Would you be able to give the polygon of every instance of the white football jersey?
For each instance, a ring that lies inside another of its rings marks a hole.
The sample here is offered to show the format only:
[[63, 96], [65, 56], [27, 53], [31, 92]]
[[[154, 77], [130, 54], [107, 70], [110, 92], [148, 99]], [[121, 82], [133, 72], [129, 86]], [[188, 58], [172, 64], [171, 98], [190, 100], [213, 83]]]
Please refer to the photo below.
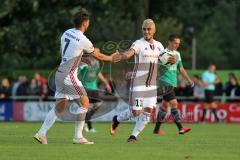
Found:
[[156, 88], [157, 64], [159, 56], [162, 53], [164, 49], [163, 45], [159, 42], [155, 40], [154, 39], [152, 44], [148, 42], [143, 38], [141, 38], [133, 43], [131, 47], [131, 49], [135, 49], [135, 62], [134, 69], [132, 74], [133, 86], [133, 90], [137, 91], [138, 89], [139, 91], [144, 89], [143, 86], [148, 87], [148, 89], [152, 89]]
[[66, 71], [70, 69], [76, 69], [81, 59], [83, 52], [90, 53], [94, 51], [94, 49], [93, 45], [89, 39], [79, 30], [77, 30], [74, 28], [70, 29], [68, 29], [68, 30], [64, 32], [61, 38], [61, 62], [60, 66], [61, 70], [64, 70]]

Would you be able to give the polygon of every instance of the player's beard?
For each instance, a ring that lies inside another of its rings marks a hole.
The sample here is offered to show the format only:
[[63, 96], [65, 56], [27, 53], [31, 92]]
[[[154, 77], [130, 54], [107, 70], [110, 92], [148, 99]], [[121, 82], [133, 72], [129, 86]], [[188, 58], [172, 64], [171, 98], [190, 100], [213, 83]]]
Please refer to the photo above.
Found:
[[144, 39], [149, 42], [151, 42], [153, 38], [152, 36], [144, 36]]

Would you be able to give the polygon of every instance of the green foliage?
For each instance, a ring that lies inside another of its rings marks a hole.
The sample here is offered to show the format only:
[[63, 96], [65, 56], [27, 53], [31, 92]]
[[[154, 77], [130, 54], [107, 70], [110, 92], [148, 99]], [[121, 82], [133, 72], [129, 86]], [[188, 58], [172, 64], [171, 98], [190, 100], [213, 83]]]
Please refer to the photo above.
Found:
[[[223, 50], [219, 49], [221, 48], [219, 47], [223, 40], [217, 31], [217, 26], [214, 24], [216, 23], [208, 23], [208, 25], [204, 27], [202, 31], [199, 35], [197, 41], [197, 49], [198, 53], [197, 58], [197, 63], [198, 67], [203, 68], [207, 66], [212, 63], [215, 64], [222, 64], [217, 66], [221, 68], [225, 68], [229, 67], [229, 63], [227, 63], [228, 59], [226, 58], [228, 58], [226, 54], [224, 54]], [[209, 36], [209, 33], [211, 33], [211, 36]]]
[[[107, 41], [136, 40], [140, 36], [142, 20], [148, 17], [156, 21], [158, 31], [156, 38], [163, 42], [166, 47], [166, 37], [172, 33], [179, 33], [182, 37], [181, 53], [186, 67], [190, 69], [191, 63], [191, 40], [194, 35], [197, 40], [197, 64], [198, 69], [204, 69], [208, 63], [216, 63], [218, 67], [223, 69], [240, 68], [239, 62], [240, 38], [240, 21], [238, 20], [240, 13], [240, 1], [234, 0], [183, 0], [185, 1], [178, 0], [164, 1], [154, 0], [141, 0], [137, 3], [133, 0], [118, 0], [114, 1], [108, 0], [70, 0], [72, 1], [63, 0], [0, 0], [0, 62], [1, 60], [0, 68], [3, 69], [11, 68], [16, 69], [49, 69], [53, 68], [59, 64], [59, 39], [62, 33], [67, 29], [72, 27], [71, 16], [73, 14], [83, 7], [87, 8], [91, 14], [91, 24], [89, 29], [86, 33], [89, 38], [97, 47], [101, 48]], [[189, 27], [194, 27], [194, 33], [186, 32]]]
[[162, 42], [164, 46], [167, 46], [168, 44], [168, 36], [171, 34], [175, 34], [180, 35], [182, 32], [183, 28], [183, 24], [182, 24], [175, 19], [173, 18], [164, 18], [166, 19], [161, 19], [159, 23], [157, 19], [156, 21], [156, 25], [157, 31], [155, 35], [156, 39]]
[[237, 33], [236, 8], [237, 5], [235, 1], [227, 2], [222, 0], [213, 10], [214, 11], [213, 16], [206, 21], [207, 26], [206, 24], [203, 28], [198, 37], [198, 42], [199, 40], [198, 47], [199, 55], [198, 59], [200, 67], [202, 68], [207, 65], [211, 63], [217, 64], [218, 68], [239, 68], [240, 66], [238, 62], [239, 56], [238, 52], [240, 49], [239, 43], [240, 41], [239, 36], [235, 33]]

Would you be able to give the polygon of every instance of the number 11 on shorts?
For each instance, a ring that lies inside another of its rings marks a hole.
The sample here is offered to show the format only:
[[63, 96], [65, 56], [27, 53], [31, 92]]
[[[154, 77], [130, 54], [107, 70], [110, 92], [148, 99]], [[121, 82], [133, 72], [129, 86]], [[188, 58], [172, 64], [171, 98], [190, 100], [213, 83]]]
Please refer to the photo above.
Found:
[[143, 100], [140, 98], [136, 98], [135, 101], [135, 106], [138, 107], [142, 107]]

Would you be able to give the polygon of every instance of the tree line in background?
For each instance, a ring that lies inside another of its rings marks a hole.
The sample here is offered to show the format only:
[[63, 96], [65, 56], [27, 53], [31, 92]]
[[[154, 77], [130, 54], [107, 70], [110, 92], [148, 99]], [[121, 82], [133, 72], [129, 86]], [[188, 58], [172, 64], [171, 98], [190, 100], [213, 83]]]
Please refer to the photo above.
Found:
[[178, 34], [182, 36], [182, 44], [180, 49], [186, 68], [190, 68], [192, 55], [192, 38], [195, 37], [197, 41], [197, 69], [205, 69], [209, 63], [215, 63], [219, 69], [236, 69], [240, 67], [239, 59], [240, 43], [240, 23], [239, 19], [240, 11], [240, 1], [236, 0], [159, 0], [117, 0], [113, 1], [109, 0], [21, 0], [0, 0], [0, 53], [1, 69], [50, 69], [55, 67], [59, 64], [60, 52], [59, 39], [62, 33], [67, 29], [72, 27], [71, 15], [78, 11], [81, 7], [87, 8], [91, 14], [91, 24], [89, 29], [86, 34], [95, 45], [101, 49], [105, 42], [110, 41], [119, 42], [122, 40], [129, 40], [133, 41], [141, 36], [141, 23], [146, 18], [151, 18], [155, 20], [157, 27], [157, 32], [155, 39], [160, 40], [166, 47], [167, 43], [167, 38], [170, 33]]

